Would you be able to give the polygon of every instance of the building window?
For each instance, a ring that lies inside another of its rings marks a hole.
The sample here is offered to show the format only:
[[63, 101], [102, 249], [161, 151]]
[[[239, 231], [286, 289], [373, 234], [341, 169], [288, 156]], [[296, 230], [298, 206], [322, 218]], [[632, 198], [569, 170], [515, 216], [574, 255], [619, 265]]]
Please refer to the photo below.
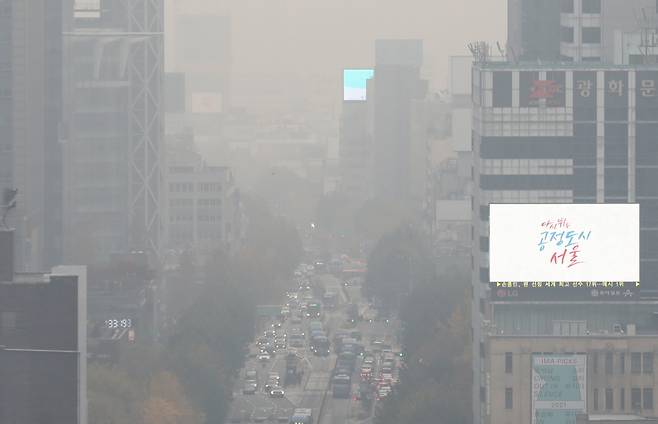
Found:
[[605, 355], [605, 374], [610, 376], [613, 372], [613, 353], [611, 352], [606, 352]]
[[600, 44], [601, 40], [601, 34], [600, 27], [582, 27], [582, 44]]
[[653, 389], [651, 388], [644, 388], [643, 391], [643, 409], [648, 410], [653, 410]]
[[625, 374], [625, 353], [621, 353], [620, 356], [620, 364], [619, 362], [620, 368], [620, 372], [621, 374]]
[[625, 411], [625, 388], [621, 388], [620, 391], [620, 409], [621, 411]]
[[513, 389], [511, 388], [506, 388], [505, 391], [505, 409], [513, 409]]
[[652, 374], [653, 372], [653, 352], [645, 352], [644, 354], [643, 352], [642, 368], [642, 372], [645, 374]]
[[513, 372], [513, 356], [512, 352], [506, 352], [505, 355], [505, 372], [509, 374]]
[[574, 1], [572, 0], [562, 0], [561, 5], [561, 12], [564, 13], [573, 13], [574, 11]]
[[594, 13], [598, 14], [601, 13], [601, 7], [600, 0], [582, 0], [582, 13]]
[[512, 72], [506, 71], [502, 72], [493, 72], [493, 92], [492, 103], [493, 107], [512, 107], [512, 101], [513, 90], [512, 83]]
[[609, 411], [613, 409], [613, 389], [611, 388], [606, 388], [605, 391], [605, 409]]
[[592, 370], [593, 374], [597, 374], [598, 372], [598, 354], [597, 352], [593, 352], [589, 355], [591, 355], [592, 365]]
[[561, 41], [567, 43], [573, 43], [574, 41], [574, 28], [572, 27], [568, 27], [562, 26], [561, 29]]
[[16, 327], [16, 312], [10, 311], [3, 311], [0, 315], [0, 329], [15, 329]]
[[641, 372], [641, 353], [636, 352], [632, 352], [634, 353], [631, 353], [631, 373], [634, 374], [640, 374]]
[[599, 409], [599, 403], [598, 396], [599, 398], [599, 393], [597, 388], [593, 389], [593, 408], [595, 411]]
[[641, 389], [637, 388], [631, 388], [631, 406], [633, 410], [640, 410], [641, 408]]

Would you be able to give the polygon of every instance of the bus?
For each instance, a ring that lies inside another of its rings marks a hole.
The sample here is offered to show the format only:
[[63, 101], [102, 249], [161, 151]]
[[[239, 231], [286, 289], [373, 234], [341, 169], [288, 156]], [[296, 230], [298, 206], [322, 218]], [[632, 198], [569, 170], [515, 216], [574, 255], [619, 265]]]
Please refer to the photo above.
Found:
[[347, 317], [349, 322], [352, 323], [356, 323], [359, 319], [359, 308], [357, 304], [352, 303], [348, 305], [347, 310]]
[[337, 307], [338, 299], [338, 293], [333, 291], [327, 291], [323, 296], [323, 304], [326, 309], [332, 310], [336, 308]]
[[314, 337], [311, 342], [311, 349], [313, 353], [317, 356], [329, 356], [330, 352], [330, 344], [328, 338], [323, 335], [319, 335], [321, 336]]
[[289, 424], [313, 424], [312, 409], [308, 408], [299, 408], [294, 410], [293, 415], [290, 417]]
[[351, 391], [351, 378], [347, 375], [341, 374], [334, 377], [332, 386], [333, 392], [333, 398], [349, 398]]

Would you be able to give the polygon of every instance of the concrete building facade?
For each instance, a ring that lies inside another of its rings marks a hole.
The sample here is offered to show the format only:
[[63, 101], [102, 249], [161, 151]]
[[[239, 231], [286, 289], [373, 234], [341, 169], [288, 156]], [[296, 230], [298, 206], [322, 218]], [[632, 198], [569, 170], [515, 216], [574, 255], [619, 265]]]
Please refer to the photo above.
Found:
[[[656, 14], [656, 3], [652, 0], [564, 0], [561, 5], [560, 23], [561, 27], [561, 35], [560, 52], [562, 59], [566, 61], [587, 62], [622, 63], [616, 61], [617, 52], [631, 47], [617, 42], [622, 33], [632, 33], [639, 34], [650, 29], [655, 33], [656, 26], [658, 22]], [[636, 50], [628, 53], [635, 63], [641, 63], [639, 59], [643, 54], [640, 44], [636, 46]], [[651, 42], [647, 39], [643, 42]]]
[[373, 195], [380, 197], [410, 201], [417, 209], [422, 210], [426, 204], [429, 175], [428, 110], [426, 101], [427, 81], [420, 79], [420, 70], [422, 63], [422, 42], [418, 40], [377, 40], [375, 45], [376, 49], [376, 63], [374, 76], [373, 117]]
[[26, 1], [5, 0], [0, 5], [0, 135], [0, 194], [5, 188], [18, 189], [17, 208], [12, 213], [9, 225], [16, 228], [16, 264], [20, 270], [34, 270], [60, 263], [62, 251], [62, 156], [59, 136], [62, 119], [63, 61], [63, 43], [62, 34], [71, 22], [72, 0], [50, 1]]
[[199, 154], [191, 149], [169, 148], [165, 176], [166, 197], [165, 218], [165, 246], [169, 249], [189, 249], [201, 253], [209, 253], [221, 247], [230, 250], [237, 248], [243, 234], [243, 219], [239, 192], [237, 188], [230, 168], [219, 166], [211, 166], [205, 163]]
[[508, 0], [508, 31], [507, 56], [510, 61], [579, 62], [599, 62], [611, 64], [647, 63], [647, 55], [651, 63], [655, 63], [657, 42], [656, 31], [658, 24], [655, 0]]
[[[545, 294], [555, 295], [552, 300], [590, 301], [602, 299], [600, 290], [588, 291], [578, 298], [574, 293], [539, 292], [528, 289], [498, 290], [489, 287], [488, 248], [489, 203], [640, 203], [640, 293], [630, 293], [633, 300], [653, 297], [658, 289], [658, 194], [655, 183], [658, 179], [658, 145], [655, 138], [658, 122], [658, 100], [655, 89], [658, 85], [658, 69], [654, 66], [629, 67], [587, 64], [573, 65], [544, 65], [497, 63], [476, 64], [473, 73], [473, 169], [474, 187], [472, 207], [472, 249], [474, 358], [482, 358], [474, 361], [474, 415], [477, 423], [487, 417], [486, 376], [481, 365], [488, 359], [480, 354], [487, 338], [486, 323], [517, 316], [519, 322], [536, 322], [540, 313], [540, 304], [522, 310], [519, 306], [489, 310], [489, 301], [511, 300], [546, 301]], [[572, 308], [591, 313], [581, 318], [590, 323], [593, 315], [612, 312], [597, 305], [590, 309], [578, 305]], [[605, 296], [625, 296], [622, 290], [607, 290]], [[537, 336], [539, 328], [528, 327], [523, 335]]]
[[[658, 349], [658, 338], [654, 335], [620, 334], [609, 334], [530, 336], [516, 336], [494, 335], [488, 337], [486, 363], [488, 406], [490, 413], [484, 422], [495, 423], [524, 424], [537, 421], [531, 415], [540, 408], [540, 394], [533, 390], [532, 383], [538, 381], [537, 364], [533, 364], [533, 358], [559, 358], [582, 357], [585, 364], [585, 385], [584, 412], [589, 415], [604, 414], [616, 416], [618, 420], [630, 415], [655, 418], [658, 414], [658, 373], [654, 366]], [[567, 384], [556, 377], [550, 382], [560, 389]], [[577, 413], [572, 413], [573, 419]]]
[[[14, 273], [12, 269], [0, 269], [0, 275], [13, 275], [12, 279], [0, 281], [0, 422], [6, 423], [17, 422], [35, 424], [46, 422], [56, 424], [87, 424], [86, 321], [86, 267], [59, 266], [48, 273]], [[0, 233], [0, 238], [11, 237], [11, 232], [5, 231]], [[11, 262], [3, 262], [3, 266], [12, 266]]]
[[163, 11], [162, 0], [102, 0], [97, 7], [75, 9], [75, 29], [65, 34], [70, 71], [67, 76], [67, 99], [65, 157], [65, 246], [68, 259], [89, 262], [108, 261], [109, 254], [137, 249], [159, 254], [161, 225], [160, 221], [161, 147], [163, 143]]

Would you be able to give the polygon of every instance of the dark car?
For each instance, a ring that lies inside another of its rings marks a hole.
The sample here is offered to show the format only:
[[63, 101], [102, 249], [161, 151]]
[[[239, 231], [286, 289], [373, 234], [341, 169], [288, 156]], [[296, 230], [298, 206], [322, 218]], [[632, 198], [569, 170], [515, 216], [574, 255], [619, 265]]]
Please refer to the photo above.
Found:
[[248, 395], [252, 395], [256, 393], [258, 385], [254, 382], [246, 382], [243, 388], [243, 394]]

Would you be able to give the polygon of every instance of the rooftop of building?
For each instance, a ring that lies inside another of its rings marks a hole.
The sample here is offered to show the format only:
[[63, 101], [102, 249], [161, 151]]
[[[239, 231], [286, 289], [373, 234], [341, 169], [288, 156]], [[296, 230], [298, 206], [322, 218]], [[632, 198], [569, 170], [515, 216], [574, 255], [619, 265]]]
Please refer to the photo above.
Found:
[[638, 70], [658, 70], [658, 64], [638, 64], [628, 65], [597, 62], [520, 62], [500, 61], [474, 62], [473, 65], [476, 68], [491, 70], [525, 70], [532, 71], [569, 70]]
[[630, 421], [646, 421], [653, 422], [658, 421], [658, 419], [653, 418], [649, 418], [636, 415], [628, 414], [599, 414], [595, 415], [589, 415], [587, 421], [588, 422], [614, 421], [623, 421], [625, 422]]

